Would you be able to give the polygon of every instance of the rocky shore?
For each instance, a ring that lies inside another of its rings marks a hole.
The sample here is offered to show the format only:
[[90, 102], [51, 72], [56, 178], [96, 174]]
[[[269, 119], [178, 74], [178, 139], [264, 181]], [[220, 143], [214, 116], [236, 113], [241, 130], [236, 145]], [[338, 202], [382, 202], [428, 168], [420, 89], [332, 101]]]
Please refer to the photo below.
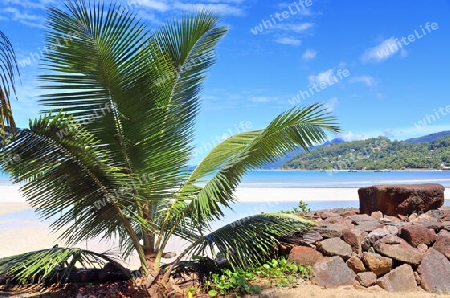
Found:
[[347, 285], [366, 288], [380, 287], [390, 292], [402, 292], [415, 291], [421, 288], [429, 292], [438, 293], [450, 293], [450, 208], [441, 207], [427, 211], [423, 210], [409, 214], [385, 215], [380, 211], [373, 211], [369, 214], [361, 214], [359, 209], [330, 209], [298, 214], [318, 222], [315, 228], [304, 234], [299, 234], [282, 239], [281, 252], [297, 263], [312, 266], [312, 282], [322, 287], [331, 288]]

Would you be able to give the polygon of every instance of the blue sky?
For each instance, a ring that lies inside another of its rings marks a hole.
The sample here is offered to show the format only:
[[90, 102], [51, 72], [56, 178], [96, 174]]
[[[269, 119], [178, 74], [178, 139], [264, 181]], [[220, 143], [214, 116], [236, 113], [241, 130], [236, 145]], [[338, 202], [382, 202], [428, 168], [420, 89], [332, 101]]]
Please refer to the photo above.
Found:
[[[168, 19], [179, 16], [184, 12], [206, 7], [213, 9], [223, 16], [223, 25], [229, 26], [229, 32], [216, 49], [217, 63], [211, 70], [204, 89], [202, 109], [198, 119], [195, 164], [218, 139], [245, 129], [263, 128], [276, 116], [296, 104], [305, 105], [322, 101], [337, 116], [344, 130], [342, 138], [352, 140], [383, 135], [400, 140], [450, 129], [449, 65], [450, 59], [450, 6], [448, 1], [437, 0], [430, 2], [412, 0], [408, 1], [348, 1], [313, 0], [307, 1], [205, 0], [201, 1], [173, 0], [163, 1], [141, 0], [122, 1], [125, 6], [132, 7], [150, 27], [156, 27]], [[20, 127], [28, 126], [28, 119], [39, 116], [38, 96], [41, 92], [36, 77], [42, 72], [39, 68], [39, 57], [44, 45], [45, 6], [61, 4], [56, 0], [0, 0], [0, 29], [8, 35], [16, 49], [21, 71], [18, 100], [13, 102], [13, 112]]]

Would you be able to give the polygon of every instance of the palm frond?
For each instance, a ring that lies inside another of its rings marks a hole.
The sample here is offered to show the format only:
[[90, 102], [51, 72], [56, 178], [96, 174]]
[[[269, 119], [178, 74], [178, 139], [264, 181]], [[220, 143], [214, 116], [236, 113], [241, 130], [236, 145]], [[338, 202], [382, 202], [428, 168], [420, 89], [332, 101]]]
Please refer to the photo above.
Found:
[[207, 235], [199, 237], [183, 254], [190, 253], [194, 255], [205, 255], [208, 251], [223, 256], [234, 268], [243, 268], [247, 266], [258, 266], [267, 260], [274, 252], [275, 248], [278, 243], [278, 238], [291, 235], [296, 232], [305, 232], [315, 225], [315, 222], [291, 214], [279, 213], [263, 213], [261, 214], [247, 217], [226, 225]]
[[0, 259], [0, 274], [7, 274], [12, 276], [17, 279], [20, 283], [24, 284], [28, 282], [35, 282], [42, 283], [47, 280], [54, 280], [65, 283], [68, 281], [70, 274], [74, 269], [75, 265], [81, 264], [87, 268], [102, 268], [108, 261], [116, 267], [121, 269], [125, 274], [129, 276], [129, 272], [120, 264], [115, 256], [107, 253], [97, 253], [87, 250], [76, 248], [63, 248], [55, 247], [55, 248], [39, 250]]
[[[307, 151], [309, 146], [325, 141], [327, 132], [337, 133], [341, 130], [336, 123], [336, 119], [328, 114], [321, 104], [314, 104], [309, 106], [294, 108], [280, 115], [271, 122], [266, 129], [262, 130], [241, 133], [231, 137], [216, 146], [201, 162], [191, 174], [181, 190], [177, 199], [173, 204], [173, 211], [165, 219], [171, 227], [176, 228], [185, 216], [190, 218], [195, 227], [204, 229], [208, 227], [208, 220], [220, 218], [223, 214], [222, 207], [228, 207], [230, 202], [234, 201], [233, 193], [240, 182], [243, 175], [249, 170], [263, 166], [266, 162], [271, 162], [291, 151], [300, 147]], [[203, 187], [197, 186], [206, 176], [213, 174]]]
[[2, 136], [4, 137], [6, 127], [9, 126], [13, 135], [16, 133], [16, 125], [12, 113], [10, 101], [12, 94], [16, 94], [15, 81], [15, 75], [20, 76], [15, 53], [12, 44], [4, 33], [0, 30], [0, 131]]
[[[110, 157], [109, 152], [102, 148], [92, 134], [82, 127], [76, 126], [76, 122], [71, 118], [60, 113], [55, 116], [46, 116], [31, 122], [29, 130], [22, 130], [18, 136], [17, 140], [2, 150], [0, 154], [11, 155], [18, 155], [22, 158], [19, 163], [5, 163], [4, 159], [0, 159], [0, 167], [4, 169], [11, 174], [14, 183], [26, 183], [20, 188], [27, 200], [42, 218], [54, 220], [50, 227], [54, 230], [64, 230], [60, 237], [69, 245], [101, 235], [109, 237], [115, 233], [126, 235], [137, 244], [139, 240], [133, 231], [131, 222], [138, 216], [126, 207], [134, 200], [130, 194], [114, 192], [127, 180], [123, 178], [122, 169], [115, 166]], [[101, 209], [95, 207], [98, 202], [104, 203]], [[66, 135], [62, 138], [57, 135], [62, 131]]]

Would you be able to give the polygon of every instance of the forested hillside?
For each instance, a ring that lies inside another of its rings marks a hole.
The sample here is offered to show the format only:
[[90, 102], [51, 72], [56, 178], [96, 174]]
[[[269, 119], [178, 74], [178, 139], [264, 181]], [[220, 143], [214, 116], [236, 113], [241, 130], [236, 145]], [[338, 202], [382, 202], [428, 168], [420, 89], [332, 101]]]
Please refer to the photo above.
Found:
[[374, 170], [391, 169], [395, 170], [400, 169], [416, 169], [427, 168], [440, 169], [442, 164], [450, 165], [450, 135], [431, 142], [426, 142], [415, 144], [411, 144], [404, 142], [393, 141], [383, 137], [351, 142], [345, 142], [317, 148], [310, 153], [302, 153], [286, 161], [280, 168], [285, 169], [326, 170], [332, 169], [337, 170]]

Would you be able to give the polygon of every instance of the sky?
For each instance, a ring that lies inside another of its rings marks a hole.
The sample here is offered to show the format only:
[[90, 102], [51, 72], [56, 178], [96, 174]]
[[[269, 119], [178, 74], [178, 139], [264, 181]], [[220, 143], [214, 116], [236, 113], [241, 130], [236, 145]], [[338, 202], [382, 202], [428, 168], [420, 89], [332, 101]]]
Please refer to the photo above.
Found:
[[[341, 137], [348, 141], [381, 136], [401, 140], [450, 129], [449, 65], [450, 59], [450, 5], [448, 0], [420, 1], [415, 0], [377, 1], [343, 0], [339, 1], [323, 0], [269, 1], [247, 0], [156, 0], [118, 0], [126, 7], [133, 10], [151, 28], [156, 28], [165, 22], [187, 12], [207, 8], [214, 10], [222, 17], [221, 25], [228, 27], [229, 31], [216, 48], [217, 63], [211, 68], [202, 93], [202, 107], [198, 119], [193, 164], [197, 163], [217, 141], [244, 130], [265, 128], [277, 115], [297, 105], [307, 105], [319, 102], [324, 103], [328, 111], [335, 115], [343, 129], [342, 135], [329, 137]], [[18, 100], [13, 101], [13, 113], [19, 127], [27, 127], [29, 118], [39, 117], [40, 108], [38, 100], [43, 91], [39, 89], [38, 75], [45, 72], [38, 67], [44, 46], [46, 6], [62, 6], [59, 0], [0, 0], [0, 28], [10, 39], [17, 54], [21, 76], [18, 86]]]

